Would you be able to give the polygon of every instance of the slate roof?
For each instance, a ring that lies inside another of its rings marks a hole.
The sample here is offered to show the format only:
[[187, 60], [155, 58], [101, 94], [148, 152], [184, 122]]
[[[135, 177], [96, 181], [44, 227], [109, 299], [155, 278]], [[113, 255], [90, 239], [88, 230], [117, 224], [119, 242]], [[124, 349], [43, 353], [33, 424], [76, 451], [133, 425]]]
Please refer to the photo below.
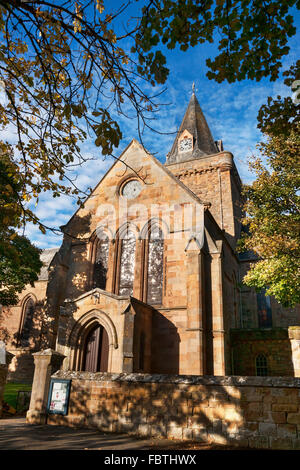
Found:
[[38, 280], [48, 280], [48, 269], [52, 260], [57, 252], [58, 252], [59, 248], [58, 247], [56, 248], [46, 249], [41, 252], [40, 258], [43, 263], [43, 267], [42, 267], [39, 275]]
[[[197, 159], [208, 155], [215, 154], [219, 152], [218, 148], [214, 140], [198, 101], [194, 93], [193, 92], [189, 104], [170, 152], [167, 156], [166, 164], [176, 163], [188, 160]], [[178, 153], [178, 139], [184, 130], [188, 131], [193, 135], [194, 141], [193, 151]]]

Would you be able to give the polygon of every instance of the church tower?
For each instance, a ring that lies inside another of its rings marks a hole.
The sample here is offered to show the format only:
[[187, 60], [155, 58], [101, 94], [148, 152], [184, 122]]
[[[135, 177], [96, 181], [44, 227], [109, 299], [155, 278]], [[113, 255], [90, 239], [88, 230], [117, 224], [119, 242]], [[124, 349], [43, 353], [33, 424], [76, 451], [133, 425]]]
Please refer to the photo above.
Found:
[[167, 157], [166, 164], [179, 163], [189, 160], [199, 159], [203, 157], [217, 153], [219, 150], [216, 143], [213, 139], [212, 135], [194, 92], [193, 93], [183, 119], [176, 137], [171, 150]]
[[234, 161], [232, 153], [223, 150], [222, 140], [215, 141], [213, 137], [196, 96], [194, 90], [171, 150], [167, 155], [165, 164], [170, 171], [204, 202], [210, 204], [210, 211], [220, 227], [224, 231], [233, 248], [240, 235], [240, 220], [242, 215], [241, 198], [241, 182]]

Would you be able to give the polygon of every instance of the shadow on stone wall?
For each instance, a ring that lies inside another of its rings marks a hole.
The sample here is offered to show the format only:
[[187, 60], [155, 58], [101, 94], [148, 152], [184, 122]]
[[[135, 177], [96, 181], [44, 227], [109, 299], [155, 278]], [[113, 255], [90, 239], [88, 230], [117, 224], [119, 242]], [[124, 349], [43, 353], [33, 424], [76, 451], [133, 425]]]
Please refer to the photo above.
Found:
[[[85, 380], [88, 373], [75, 373], [81, 380], [72, 380], [72, 385], [68, 416], [48, 416], [48, 424], [65, 424], [77, 427], [95, 427], [102, 431], [131, 433], [141, 436], [163, 437], [225, 444], [229, 442], [233, 443], [238, 439], [241, 445], [248, 445], [239, 430], [244, 429], [244, 420], [240, 407], [240, 393], [238, 389], [232, 386], [222, 386], [216, 383], [211, 385], [205, 385], [197, 384], [199, 376], [172, 376], [133, 374], [129, 375], [123, 374], [89, 374], [90, 380]], [[56, 374], [61, 378], [65, 375], [61, 373]], [[68, 378], [73, 376], [69, 373]]]
[[7, 382], [21, 383], [26, 384], [32, 384], [34, 372], [34, 362], [32, 354], [33, 351], [29, 352], [25, 351], [16, 351], [11, 367], [8, 372], [7, 378]]
[[47, 329], [45, 314], [45, 300], [35, 302], [35, 307], [30, 330], [30, 335], [26, 338], [22, 336], [22, 332], [18, 331], [10, 335], [8, 340], [10, 344], [9, 350], [13, 351], [14, 357], [9, 367], [7, 381], [11, 382], [31, 384], [33, 379], [34, 371], [34, 363], [32, 354], [47, 346], [47, 342], [43, 333], [43, 329]]
[[245, 448], [300, 449], [300, 425], [299, 380], [294, 378], [251, 377], [175, 376], [140, 374], [96, 374], [58, 371], [54, 376], [72, 380], [69, 412], [67, 416], [50, 415], [47, 423], [81, 427], [93, 427], [103, 431], [128, 433], [146, 437], [163, 437], [223, 444], [236, 445]]
[[[66, 290], [68, 278], [70, 276], [69, 269], [72, 251], [71, 248], [73, 243], [81, 248], [86, 246], [77, 238], [90, 231], [91, 216], [89, 215], [82, 217], [75, 215], [71, 220], [71, 225], [64, 228], [67, 233], [72, 233], [72, 236], [65, 235], [64, 240], [59, 250], [54, 256], [48, 269], [48, 282], [45, 300], [35, 302], [35, 309], [28, 340], [24, 341], [19, 331], [12, 332], [7, 329], [0, 332], [4, 338], [5, 343], [10, 345], [8, 349], [12, 351], [15, 356], [10, 366], [7, 380], [22, 383], [32, 383], [34, 371], [34, 364], [32, 353], [49, 348], [55, 348], [60, 311], [60, 307], [63, 303], [67, 294]], [[86, 260], [85, 252], [79, 250], [75, 255], [76, 266], [82, 266], [76, 280], [71, 280], [71, 292], [75, 297], [85, 292], [87, 287], [86, 278], [86, 273], [90, 268], [90, 262]], [[9, 309], [1, 311], [1, 316], [5, 315], [9, 315]], [[78, 278], [80, 278], [84, 281], [80, 283]]]
[[179, 370], [180, 350], [179, 352], [180, 342], [180, 337], [177, 329], [175, 325], [163, 315], [156, 310], [153, 311], [152, 324], [152, 334], [151, 357], [151, 373], [168, 374], [178, 374]]
[[211, 271], [212, 257], [208, 254], [204, 257], [205, 287], [205, 295], [204, 299], [205, 305], [205, 311], [204, 326], [205, 332], [204, 337], [205, 359], [205, 373], [208, 375], [214, 375], [214, 359], [213, 340], [213, 336], [212, 303], [212, 294]]
[[76, 298], [85, 292], [91, 289], [90, 283], [91, 261], [87, 259], [86, 252], [86, 243], [81, 240], [81, 236], [91, 232], [90, 226], [91, 224], [91, 215], [87, 214], [86, 216], [82, 217], [75, 215], [66, 226], [62, 227], [64, 234], [64, 240], [59, 250], [56, 254], [50, 266], [46, 298], [46, 308], [45, 313], [48, 320], [46, 335], [48, 342], [47, 347], [55, 348], [60, 312], [60, 308], [63, 304], [66, 298]]

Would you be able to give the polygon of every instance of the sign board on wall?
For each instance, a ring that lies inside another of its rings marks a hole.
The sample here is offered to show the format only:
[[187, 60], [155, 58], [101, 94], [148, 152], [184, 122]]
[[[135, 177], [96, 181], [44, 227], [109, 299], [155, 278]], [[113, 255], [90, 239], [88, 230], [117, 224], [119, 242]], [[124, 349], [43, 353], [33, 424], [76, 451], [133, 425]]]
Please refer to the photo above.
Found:
[[66, 415], [68, 412], [68, 405], [69, 401], [70, 389], [71, 380], [57, 379], [52, 378], [50, 382], [49, 392], [48, 399], [47, 412], [50, 414], [59, 414]]

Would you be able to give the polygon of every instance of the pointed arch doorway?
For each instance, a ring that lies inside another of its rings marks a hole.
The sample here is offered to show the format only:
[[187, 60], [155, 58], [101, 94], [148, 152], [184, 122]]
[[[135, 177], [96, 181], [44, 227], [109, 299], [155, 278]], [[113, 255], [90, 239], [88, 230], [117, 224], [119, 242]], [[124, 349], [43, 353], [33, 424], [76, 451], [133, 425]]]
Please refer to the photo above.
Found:
[[88, 334], [86, 339], [84, 348], [83, 369], [84, 371], [93, 372], [107, 372], [108, 370], [109, 341], [107, 332], [103, 326], [98, 324], [92, 328]]

